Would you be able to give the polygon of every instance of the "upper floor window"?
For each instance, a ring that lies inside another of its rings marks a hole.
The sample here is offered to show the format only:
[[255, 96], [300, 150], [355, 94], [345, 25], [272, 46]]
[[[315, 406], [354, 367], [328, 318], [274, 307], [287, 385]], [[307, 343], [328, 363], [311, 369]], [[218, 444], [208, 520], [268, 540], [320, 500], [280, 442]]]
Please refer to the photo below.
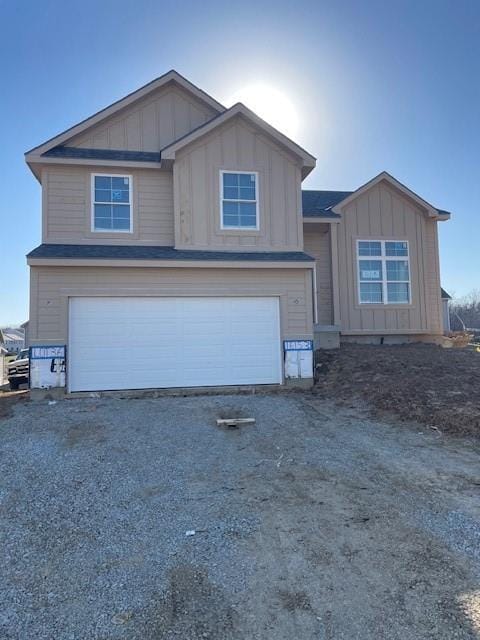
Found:
[[97, 175], [92, 176], [92, 230], [97, 231], [132, 232], [131, 204], [131, 195], [132, 181], [131, 176], [109, 175]]
[[409, 246], [407, 241], [370, 241], [357, 241], [357, 254], [359, 285], [359, 303], [364, 304], [407, 304], [411, 302], [411, 292], [409, 254]]
[[221, 185], [221, 229], [259, 229], [258, 210], [258, 174], [255, 172], [234, 172], [220, 171]]

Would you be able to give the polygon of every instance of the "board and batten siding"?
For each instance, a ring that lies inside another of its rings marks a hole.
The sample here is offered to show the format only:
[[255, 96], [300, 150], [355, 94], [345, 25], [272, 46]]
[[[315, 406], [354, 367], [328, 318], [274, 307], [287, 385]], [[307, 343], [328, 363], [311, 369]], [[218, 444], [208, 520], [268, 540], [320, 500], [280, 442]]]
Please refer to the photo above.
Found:
[[[233, 121], [215, 130], [178, 152], [174, 163], [175, 225], [176, 247], [181, 248], [239, 250], [303, 250], [301, 199], [301, 168], [296, 159], [239, 116]], [[259, 230], [222, 230], [220, 216], [220, 170], [258, 172]]]
[[[30, 340], [32, 344], [68, 344], [68, 296], [227, 296], [278, 296], [280, 300], [281, 335], [283, 339], [312, 339], [312, 296], [311, 269], [295, 268], [226, 268], [124, 267], [104, 267], [32, 266], [30, 292]], [[131, 331], [137, 331], [133, 317]], [[128, 345], [128, 335], [124, 342]]]
[[[42, 241], [47, 243], [100, 244], [141, 244], [173, 246], [174, 242], [173, 195], [173, 180], [171, 172], [152, 169], [127, 169], [123, 171], [109, 167], [91, 167], [68, 165], [47, 165], [42, 170], [42, 194], [43, 224]], [[91, 180], [94, 173], [114, 175], [132, 175], [132, 185], [133, 233], [91, 232]]]
[[332, 263], [330, 241], [330, 224], [315, 223], [304, 225], [304, 249], [307, 254], [315, 258], [316, 268], [317, 304], [318, 323], [322, 325], [333, 325], [333, 319], [332, 270]]
[[[341, 331], [346, 334], [441, 334], [443, 330], [442, 323], [437, 230], [437, 222], [428, 218], [423, 210], [411, 200], [385, 183], [379, 183], [359, 196], [342, 209], [342, 219], [338, 226], [338, 251]], [[411, 304], [384, 305], [372, 304], [359, 304], [358, 289], [357, 253], [356, 241], [361, 239], [408, 240], [410, 257]]]
[[65, 146], [85, 148], [156, 152], [214, 117], [219, 112], [180, 88], [171, 85], [163, 87], [123, 109], [114, 115], [68, 141]]

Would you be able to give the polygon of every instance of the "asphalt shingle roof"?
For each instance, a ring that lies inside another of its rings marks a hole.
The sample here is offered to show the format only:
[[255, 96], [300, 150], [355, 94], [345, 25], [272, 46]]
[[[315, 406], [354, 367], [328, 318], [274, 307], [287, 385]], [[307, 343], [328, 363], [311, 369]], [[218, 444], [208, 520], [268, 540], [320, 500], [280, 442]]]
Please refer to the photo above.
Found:
[[57, 146], [43, 154], [46, 157], [72, 158], [110, 160], [127, 161], [154, 162], [160, 162], [160, 152], [128, 151], [124, 150], [98, 149], [82, 148], [62, 146]]
[[28, 254], [26, 258], [60, 258], [83, 259], [103, 259], [107, 260], [124, 259], [144, 260], [201, 261], [255, 261], [266, 262], [270, 261], [293, 262], [305, 262], [314, 261], [312, 257], [302, 252], [240, 252], [218, 251], [179, 250], [166, 246], [136, 246], [93, 245], [56, 244], [41, 244]]
[[305, 190], [302, 193], [302, 208], [304, 217], [340, 217], [339, 215], [331, 211], [332, 208], [354, 192], [348, 191], [329, 191], [323, 190], [319, 191]]

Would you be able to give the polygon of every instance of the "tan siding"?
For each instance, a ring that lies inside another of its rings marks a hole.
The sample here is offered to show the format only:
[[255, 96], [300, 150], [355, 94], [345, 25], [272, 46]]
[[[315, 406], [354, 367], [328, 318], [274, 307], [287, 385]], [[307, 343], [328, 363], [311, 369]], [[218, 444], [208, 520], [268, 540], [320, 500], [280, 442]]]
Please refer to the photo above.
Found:
[[[386, 183], [379, 183], [348, 204], [343, 211], [338, 233], [340, 304], [340, 313], [342, 333], [441, 333], [441, 309], [436, 222], [431, 219], [411, 200]], [[410, 270], [412, 297], [412, 305], [360, 305], [358, 301], [358, 287], [356, 253], [356, 243], [357, 239], [389, 239], [408, 240], [410, 253]]]
[[51, 267], [31, 267], [31, 304], [30, 313], [31, 339], [34, 344], [58, 341], [68, 344], [68, 295], [95, 295], [114, 296], [118, 295], [215, 296], [241, 295], [246, 296], [280, 296], [281, 334], [283, 339], [312, 338], [311, 272], [307, 269], [225, 269], [194, 268]]
[[318, 323], [324, 325], [329, 325], [333, 324], [333, 306], [332, 283], [332, 259], [331, 255], [329, 225], [325, 224], [311, 225], [312, 229], [305, 230], [304, 237], [304, 249], [307, 254], [315, 258], [316, 264], [317, 292], [317, 301]]
[[[303, 245], [300, 197], [301, 183], [300, 169], [295, 160], [239, 117], [178, 153], [174, 166], [175, 180], [178, 192], [175, 202], [175, 214], [178, 220], [176, 246], [180, 248], [244, 249], [259, 250], [301, 250]], [[259, 203], [260, 229], [256, 231], [220, 230], [220, 169], [232, 170], [257, 171], [259, 176]]]
[[163, 87], [125, 108], [116, 114], [66, 142], [66, 146], [71, 146], [85, 148], [150, 151], [157, 151], [214, 117], [217, 112], [213, 109], [179, 88]]
[[173, 173], [155, 170], [142, 170], [124, 171], [133, 176], [133, 233], [91, 233], [91, 173], [103, 173], [114, 174], [123, 172], [110, 168], [74, 166], [50, 166], [44, 168], [42, 172], [43, 204], [43, 241], [53, 243], [124, 244], [142, 244], [174, 246], [173, 195]]

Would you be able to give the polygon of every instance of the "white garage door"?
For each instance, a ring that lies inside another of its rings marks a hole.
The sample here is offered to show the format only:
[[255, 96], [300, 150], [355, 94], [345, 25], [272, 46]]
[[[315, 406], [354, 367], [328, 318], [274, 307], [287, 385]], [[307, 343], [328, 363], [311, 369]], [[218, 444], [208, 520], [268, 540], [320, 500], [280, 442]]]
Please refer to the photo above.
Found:
[[69, 325], [68, 374], [70, 391], [81, 391], [281, 383], [281, 364], [278, 298], [128, 297], [79, 297], [70, 299], [69, 312]]

